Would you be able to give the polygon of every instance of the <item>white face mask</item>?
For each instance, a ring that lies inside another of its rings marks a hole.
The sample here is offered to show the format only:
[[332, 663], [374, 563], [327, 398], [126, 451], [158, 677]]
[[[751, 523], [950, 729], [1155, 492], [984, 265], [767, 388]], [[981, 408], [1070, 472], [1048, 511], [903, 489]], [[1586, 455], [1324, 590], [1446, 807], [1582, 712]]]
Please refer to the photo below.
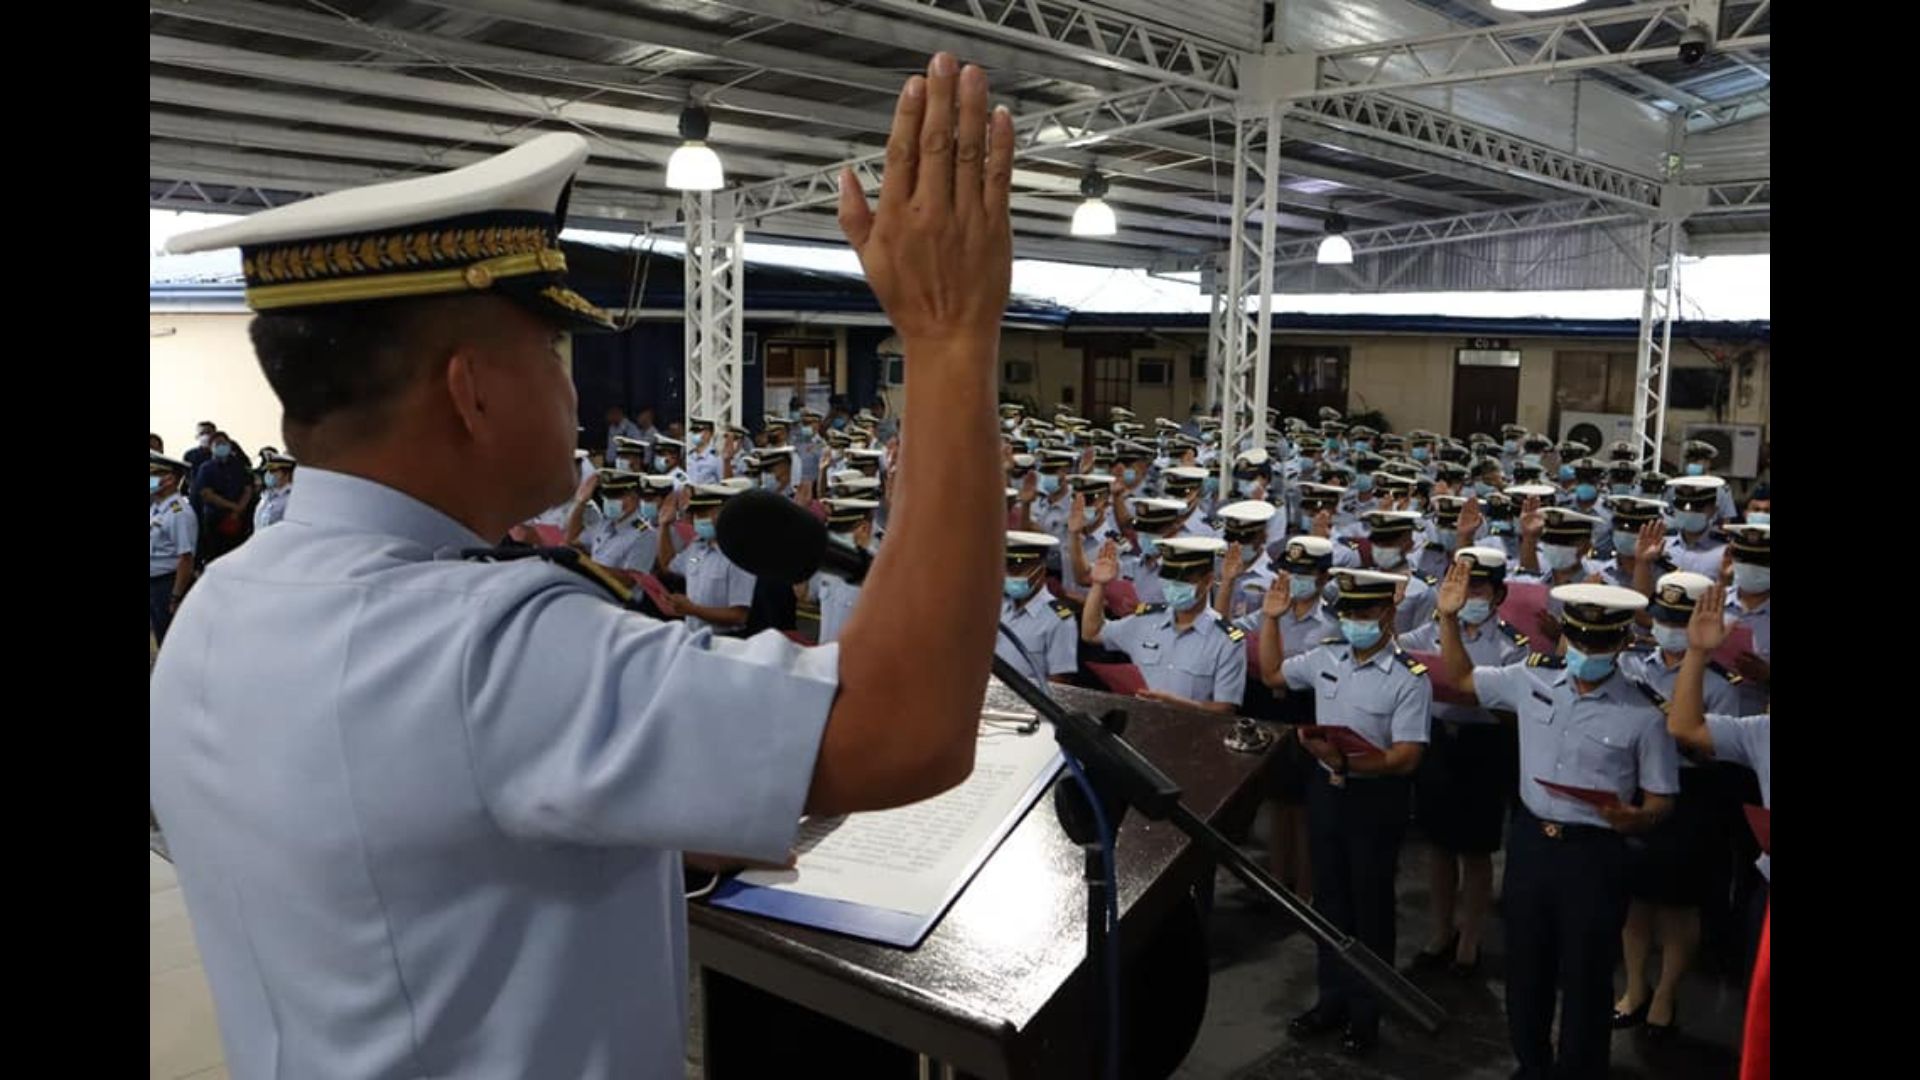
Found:
[[1573, 546], [1541, 543], [1537, 547], [1537, 553], [1540, 563], [1550, 571], [1558, 571], [1572, 567], [1578, 559], [1578, 548]]
[[1374, 546], [1372, 550], [1374, 562], [1379, 566], [1385, 569], [1393, 569], [1403, 564], [1405, 560], [1405, 553], [1398, 548]]

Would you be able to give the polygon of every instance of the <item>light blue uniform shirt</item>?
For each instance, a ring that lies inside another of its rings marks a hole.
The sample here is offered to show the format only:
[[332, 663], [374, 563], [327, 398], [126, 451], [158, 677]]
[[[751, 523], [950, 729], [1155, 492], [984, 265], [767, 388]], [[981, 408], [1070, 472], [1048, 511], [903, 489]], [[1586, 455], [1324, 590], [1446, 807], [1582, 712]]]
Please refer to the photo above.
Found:
[[186, 498], [176, 492], [164, 499], [150, 502], [150, 578], [177, 572], [180, 555], [196, 552], [198, 529], [197, 518]]
[[[1670, 666], [1663, 653], [1656, 646], [1632, 649], [1621, 654], [1618, 662], [1622, 673], [1646, 685], [1666, 701], [1671, 702], [1679, 671], [1680, 658], [1673, 659]], [[1705, 713], [1739, 714], [1746, 703], [1746, 695], [1741, 692], [1745, 682], [1737, 673], [1729, 671], [1711, 660], [1703, 681], [1703, 700]], [[1679, 764], [1682, 769], [1694, 767], [1693, 762], [1682, 755]], [[1763, 697], [1758, 704], [1764, 706]]]
[[[686, 581], [685, 596], [695, 604], [710, 607], [751, 607], [756, 577], [729, 561], [715, 543], [696, 537], [687, 546], [676, 553], [669, 567], [671, 572], [681, 575]], [[711, 624], [695, 616], [689, 615], [684, 619], [690, 629], [711, 628]]]
[[1694, 543], [1688, 544], [1683, 534], [1670, 532], [1666, 539], [1665, 553], [1676, 569], [1703, 574], [1716, 582], [1720, 580], [1721, 564], [1726, 543], [1725, 539], [1715, 539], [1710, 527]]
[[1752, 637], [1754, 654], [1770, 662], [1770, 597], [1751, 606], [1743, 602], [1737, 589], [1728, 591], [1725, 601], [1724, 619], [1729, 626], [1744, 625], [1748, 627]]
[[[1756, 773], [1762, 796], [1762, 806], [1770, 810], [1770, 714], [1739, 716], [1708, 713], [1704, 719], [1713, 742], [1715, 760], [1745, 765]], [[1770, 854], [1762, 852], [1755, 865], [1770, 882]]]
[[1151, 604], [1145, 612], [1105, 623], [1099, 640], [1103, 646], [1125, 652], [1142, 674], [1149, 688], [1204, 702], [1227, 702], [1237, 706], [1243, 701], [1247, 671], [1247, 659], [1243, 633], [1230, 634], [1227, 626], [1211, 611], [1203, 611], [1185, 631], [1176, 628], [1171, 608]]
[[[1289, 690], [1315, 694], [1317, 725], [1346, 727], [1383, 751], [1395, 743], [1428, 743], [1433, 690], [1425, 674], [1417, 674], [1402, 661], [1404, 656], [1391, 641], [1363, 662], [1355, 663], [1353, 647], [1344, 641], [1320, 646], [1299, 654], [1287, 653], [1280, 670]], [[1350, 780], [1376, 779], [1355, 774]]]
[[996, 654], [1040, 683], [1045, 683], [1051, 675], [1071, 675], [1078, 670], [1079, 616], [1075, 609], [1056, 599], [1044, 584], [1022, 604], [1003, 597], [1000, 620], [1018, 639], [1027, 656], [1023, 656], [1004, 635], [996, 631]]
[[165, 829], [218, 1011], [227, 1067], [235, 1077], [627, 1078], [683, 1076], [687, 981], [681, 849], [780, 860], [793, 842], [837, 679], [837, 648], [801, 649], [776, 633], [735, 641], [624, 611], [582, 576], [534, 559], [483, 565], [456, 556], [486, 542], [440, 512], [383, 485], [307, 466], [284, 519], [214, 565], [180, 609], [150, 680], [150, 799]]
[[263, 490], [256, 506], [253, 521], [253, 528], [256, 533], [281, 520], [284, 514], [287, 499], [291, 492], [291, 486]]
[[1544, 664], [1534, 667], [1530, 661], [1503, 667], [1475, 666], [1472, 673], [1475, 692], [1483, 707], [1511, 711], [1518, 715], [1520, 758], [1520, 795], [1528, 810], [1543, 820], [1612, 828], [1595, 807], [1554, 794], [1536, 782], [1538, 778], [1570, 786], [1608, 790], [1629, 804], [1640, 791], [1669, 796], [1678, 793], [1678, 752], [1674, 741], [1666, 732], [1663, 714], [1648, 698], [1617, 673], [1586, 694], [1579, 693], [1571, 676], [1561, 667]]
[[720, 455], [716, 449], [710, 448], [691, 453], [687, 460], [686, 471], [691, 482], [697, 485], [709, 485], [718, 484], [722, 478], [722, 463]]
[[[1530, 636], [1498, 617], [1497, 612], [1476, 626], [1460, 621], [1462, 639], [1470, 659], [1475, 666], [1503, 667], [1524, 661], [1529, 652]], [[1498, 723], [1498, 718], [1485, 708], [1435, 701], [1431, 712], [1435, 719], [1459, 724], [1478, 723]], [[1398, 644], [1405, 650], [1439, 655], [1441, 651], [1438, 622], [1431, 622], [1397, 637]]]
[[820, 610], [818, 640], [822, 644], [837, 641], [860, 595], [861, 586], [843, 580], [830, 574], [816, 573], [811, 580], [811, 590]]
[[645, 522], [637, 511], [617, 522], [604, 520], [591, 530], [583, 530], [581, 539], [589, 551], [589, 557], [595, 562], [610, 568], [650, 573], [654, 570], [660, 538], [659, 531]]

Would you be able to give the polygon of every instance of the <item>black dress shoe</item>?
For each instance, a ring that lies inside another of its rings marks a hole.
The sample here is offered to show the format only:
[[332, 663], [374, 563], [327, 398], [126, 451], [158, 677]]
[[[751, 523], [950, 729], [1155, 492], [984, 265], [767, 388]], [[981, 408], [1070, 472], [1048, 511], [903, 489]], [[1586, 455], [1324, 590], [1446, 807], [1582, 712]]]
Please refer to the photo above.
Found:
[[1642, 1036], [1647, 1042], [1659, 1044], [1668, 1042], [1673, 1039], [1677, 1031], [1677, 1004], [1673, 1015], [1666, 1024], [1657, 1024], [1647, 1021], [1644, 1025]]
[[1416, 953], [1408, 966], [1410, 972], [1422, 972], [1437, 971], [1447, 966], [1457, 947], [1459, 939], [1457, 934], [1438, 950], [1422, 950]]
[[1630, 1013], [1622, 1013], [1617, 1009], [1613, 1010], [1612, 1028], [1616, 1030], [1623, 1030], [1639, 1026], [1644, 1023], [1650, 1007], [1650, 999]]
[[1333, 1011], [1317, 1006], [1295, 1017], [1288, 1025], [1289, 1034], [1296, 1038], [1306, 1039], [1316, 1037], [1341, 1028], [1345, 1025], [1345, 1019]]
[[1348, 1025], [1345, 1030], [1341, 1044], [1341, 1050], [1344, 1055], [1357, 1058], [1369, 1055], [1376, 1048], [1378, 1041], [1377, 1029], [1372, 1028], [1364, 1029], [1354, 1025]]
[[1477, 954], [1471, 963], [1462, 963], [1457, 960], [1451, 964], [1449, 970], [1453, 977], [1464, 980], [1476, 977], [1480, 964], [1481, 957]]

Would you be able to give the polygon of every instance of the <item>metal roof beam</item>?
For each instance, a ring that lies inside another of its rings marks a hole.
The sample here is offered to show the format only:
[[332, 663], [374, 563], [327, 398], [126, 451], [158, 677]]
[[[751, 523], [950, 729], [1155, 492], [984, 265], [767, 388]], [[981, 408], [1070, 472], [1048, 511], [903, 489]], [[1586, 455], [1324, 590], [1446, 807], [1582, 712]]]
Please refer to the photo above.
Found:
[[[153, 8], [168, 15], [338, 47], [420, 58], [423, 64], [444, 60], [578, 88], [636, 95], [669, 102], [674, 110], [698, 91], [699, 84], [625, 65], [576, 61], [562, 56], [468, 41], [439, 34], [362, 26], [334, 17], [243, 0], [159, 0]], [[889, 117], [868, 110], [727, 86], [697, 95], [715, 107], [748, 114], [844, 127], [861, 132], [884, 134], [889, 128]]]
[[[1167, 256], [1167, 251], [1071, 238], [1050, 240], [1016, 234], [1014, 241], [1015, 258], [1122, 267], [1146, 267]], [[844, 237], [832, 216], [814, 212], [789, 212], [759, 222], [749, 233], [748, 241], [788, 239], [844, 244]], [[1203, 253], [1196, 251], [1188, 254], [1190, 261], [1201, 260]]]
[[[993, 69], [1021, 71], [1110, 90], [1131, 85], [1111, 79], [1122, 76], [1203, 90], [1229, 90], [1237, 85], [1239, 51], [1068, 0], [968, 0], [969, 14], [946, 10], [935, 0], [864, 0], [864, 5], [912, 17], [904, 19], [842, 6], [826, 6], [806, 0], [717, 0], [723, 5], [927, 54], [944, 49]], [[1006, 44], [954, 41], [955, 30]]]
[[[1623, 66], [1674, 59], [1680, 32], [1689, 25], [1694, 0], [1669, 1], [1587, 11], [1318, 52], [1318, 87], [1311, 97], [1484, 81], [1497, 78]], [[1770, 35], [1740, 36], [1715, 44], [1722, 53], [1770, 46]], [[1618, 27], [1635, 30], [1633, 37], [1620, 47], [1611, 46], [1598, 31]]]

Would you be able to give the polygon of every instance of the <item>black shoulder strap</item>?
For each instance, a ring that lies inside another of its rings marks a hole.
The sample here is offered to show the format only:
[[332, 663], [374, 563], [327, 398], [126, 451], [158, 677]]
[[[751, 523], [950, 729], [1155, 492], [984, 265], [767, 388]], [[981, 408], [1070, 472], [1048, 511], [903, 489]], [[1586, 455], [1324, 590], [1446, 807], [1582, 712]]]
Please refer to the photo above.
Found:
[[1240, 641], [1245, 639], [1246, 633], [1226, 618], [1216, 614], [1215, 619], [1220, 627], [1232, 641]]
[[1502, 619], [1497, 619], [1497, 629], [1506, 636], [1516, 645], [1525, 646], [1530, 638], [1516, 627]]
[[1530, 667], [1541, 667], [1553, 669], [1563, 669], [1566, 665], [1563, 657], [1534, 652], [1529, 654], [1525, 664]]
[[635, 606], [635, 591], [621, 575], [595, 562], [571, 547], [524, 547], [515, 545], [490, 548], [465, 549], [460, 553], [463, 559], [482, 562], [503, 562], [532, 557], [566, 568], [586, 578], [609, 593], [614, 600], [624, 606]]
[[1744, 676], [1734, 670], [1728, 668], [1716, 660], [1709, 659], [1707, 665], [1708, 669], [1720, 675], [1731, 685], [1737, 685], [1744, 681]]
[[1668, 701], [1649, 684], [1636, 678], [1627, 677], [1627, 682], [1636, 689], [1650, 701], [1652, 705], [1664, 713], [1668, 711]]
[[1410, 653], [1402, 649], [1396, 641], [1393, 647], [1394, 659], [1416, 676], [1424, 676], [1428, 670], [1427, 666], [1418, 660]]

